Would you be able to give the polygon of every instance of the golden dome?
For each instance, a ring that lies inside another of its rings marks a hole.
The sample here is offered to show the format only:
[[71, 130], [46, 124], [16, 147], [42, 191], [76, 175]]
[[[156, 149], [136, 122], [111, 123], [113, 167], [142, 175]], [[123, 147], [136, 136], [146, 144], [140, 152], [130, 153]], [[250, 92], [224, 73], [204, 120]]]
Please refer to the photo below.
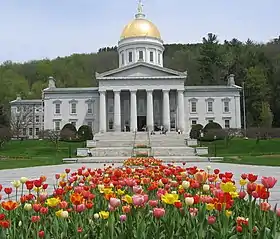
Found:
[[161, 36], [159, 31], [155, 25], [150, 21], [144, 18], [137, 18], [133, 20], [128, 24], [126, 25], [121, 35], [121, 39], [123, 39], [133, 37], [150, 37], [154, 38], [161, 39]]

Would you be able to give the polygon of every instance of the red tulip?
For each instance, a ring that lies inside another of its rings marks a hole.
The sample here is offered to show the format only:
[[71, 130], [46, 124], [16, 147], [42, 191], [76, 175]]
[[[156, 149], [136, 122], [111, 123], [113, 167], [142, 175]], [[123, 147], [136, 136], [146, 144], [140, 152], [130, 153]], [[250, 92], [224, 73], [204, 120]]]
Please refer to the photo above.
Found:
[[208, 216], [208, 224], [212, 225], [213, 224], [216, 222], [216, 217], [214, 216]]
[[38, 234], [39, 238], [43, 238], [45, 235], [44, 231], [39, 231]]
[[252, 183], [256, 181], [258, 177], [258, 175], [255, 175], [250, 173], [250, 175], [249, 173], [247, 177], [248, 179], [251, 183]]
[[8, 195], [10, 195], [12, 192], [12, 188], [4, 188], [4, 192]]

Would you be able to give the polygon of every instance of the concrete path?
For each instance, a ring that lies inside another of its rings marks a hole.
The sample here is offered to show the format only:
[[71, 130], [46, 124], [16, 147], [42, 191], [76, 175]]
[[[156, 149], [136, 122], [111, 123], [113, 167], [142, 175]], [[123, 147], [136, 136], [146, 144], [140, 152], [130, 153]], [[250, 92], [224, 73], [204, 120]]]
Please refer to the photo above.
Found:
[[[27, 177], [33, 179], [40, 177], [41, 175], [45, 175], [47, 178], [47, 182], [52, 190], [52, 186], [55, 182], [55, 173], [63, 173], [65, 168], [69, 168], [73, 171], [83, 166], [93, 168], [100, 168], [104, 167], [104, 164], [98, 163], [91, 163], [89, 164], [67, 164], [50, 166], [46, 166], [25, 168], [16, 169], [0, 170], [0, 183], [5, 187], [10, 187], [13, 180], [17, 180], [21, 177]], [[198, 163], [187, 163], [186, 167], [194, 166], [194, 165], [204, 169], [210, 165], [212, 169], [219, 168], [221, 172], [230, 171], [234, 173], [234, 179], [239, 180], [241, 173], [253, 173], [259, 175], [258, 181], [260, 182], [261, 176], [272, 176], [277, 177], [278, 181], [275, 187], [271, 191], [271, 197], [270, 202], [273, 204], [280, 204], [280, 167], [254, 166], [246, 165], [228, 164], [208, 162], [202, 162]], [[117, 167], [122, 165], [118, 163], [115, 163], [116, 168]]]

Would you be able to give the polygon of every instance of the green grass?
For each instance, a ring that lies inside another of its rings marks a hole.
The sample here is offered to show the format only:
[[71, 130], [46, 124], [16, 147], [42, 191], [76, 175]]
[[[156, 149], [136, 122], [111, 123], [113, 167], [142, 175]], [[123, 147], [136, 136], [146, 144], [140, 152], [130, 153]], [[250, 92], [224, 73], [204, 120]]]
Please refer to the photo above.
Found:
[[256, 139], [247, 139], [249, 140], [241, 139], [234, 139], [229, 142], [228, 147], [224, 140], [218, 140], [214, 142], [202, 142], [202, 146], [207, 146], [209, 149], [209, 156], [215, 156], [215, 146], [216, 148], [216, 156], [225, 157], [223, 162], [230, 163], [242, 164], [259, 165], [276, 166], [280, 166], [280, 139], [261, 140], [257, 143]]
[[72, 155], [73, 157], [75, 149], [79, 147], [83, 147], [83, 143], [79, 142], [72, 143], [64, 142], [59, 142], [59, 147], [57, 152], [55, 146], [52, 142], [41, 140], [43, 141], [35, 140], [27, 140], [23, 141], [11, 141], [5, 145], [0, 151], [0, 158], [7, 157], [7, 159], [0, 159], [0, 169], [5, 169], [20, 168], [36, 166], [51, 165], [62, 164], [62, 159], [69, 156], [69, 146], [71, 149]]

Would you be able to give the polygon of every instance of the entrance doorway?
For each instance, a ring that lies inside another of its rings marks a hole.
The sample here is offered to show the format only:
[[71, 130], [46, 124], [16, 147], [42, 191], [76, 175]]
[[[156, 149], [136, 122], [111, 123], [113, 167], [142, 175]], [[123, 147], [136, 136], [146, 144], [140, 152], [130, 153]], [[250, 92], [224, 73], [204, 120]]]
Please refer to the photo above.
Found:
[[137, 130], [140, 131], [144, 131], [143, 127], [146, 126], [146, 116], [137, 116]]

